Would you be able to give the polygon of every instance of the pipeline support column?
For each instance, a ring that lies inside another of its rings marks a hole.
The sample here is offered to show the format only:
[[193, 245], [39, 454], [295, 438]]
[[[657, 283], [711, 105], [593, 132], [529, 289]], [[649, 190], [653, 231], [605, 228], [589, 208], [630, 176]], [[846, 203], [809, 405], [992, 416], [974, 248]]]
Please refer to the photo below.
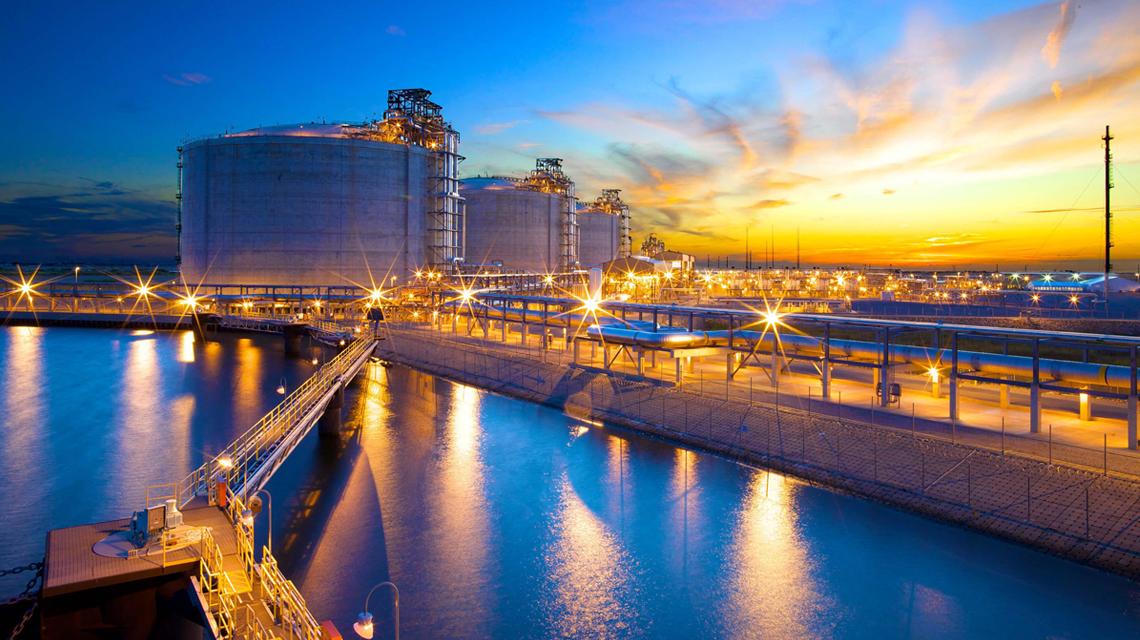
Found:
[[949, 379], [949, 418], [953, 421], [958, 420], [959, 416], [959, 392], [958, 369], [959, 359], [958, 346], [958, 335], [956, 332], [951, 335], [951, 363]]
[[1040, 433], [1041, 412], [1040, 399], [1040, 361], [1039, 340], [1034, 338], [1032, 352], [1032, 376], [1030, 388], [1030, 433]]

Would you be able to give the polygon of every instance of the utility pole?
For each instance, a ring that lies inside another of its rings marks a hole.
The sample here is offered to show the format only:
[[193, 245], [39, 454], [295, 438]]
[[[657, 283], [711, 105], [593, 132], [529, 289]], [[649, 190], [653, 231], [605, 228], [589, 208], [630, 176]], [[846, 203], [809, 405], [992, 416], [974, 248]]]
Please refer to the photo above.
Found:
[[800, 252], [800, 229], [801, 228], [797, 227], [796, 240], [796, 268], [798, 272], [801, 269]]
[[1109, 276], [1112, 268], [1111, 259], [1111, 218], [1110, 191], [1114, 186], [1112, 180], [1112, 159], [1110, 144], [1113, 138], [1110, 134], [1110, 127], [1106, 125], [1103, 140], [1105, 144], [1105, 153], [1104, 157], [1105, 169], [1104, 183], [1105, 217], [1105, 243], [1104, 286], [1105, 309], [1107, 315], [1108, 309], [1109, 285]]
[[745, 258], [745, 272], [750, 271], [751, 267], [750, 261], [749, 240], [750, 230], [750, 226], [746, 226]]

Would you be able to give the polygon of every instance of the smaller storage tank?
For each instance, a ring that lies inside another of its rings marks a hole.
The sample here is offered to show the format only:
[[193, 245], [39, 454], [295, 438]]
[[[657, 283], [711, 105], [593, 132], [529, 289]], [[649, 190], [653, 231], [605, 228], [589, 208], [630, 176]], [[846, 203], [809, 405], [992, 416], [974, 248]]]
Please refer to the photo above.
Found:
[[579, 231], [573, 182], [562, 172], [560, 158], [541, 158], [536, 161], [536, 169], [524, 178], [496, 177], [471, 178], [461, 181], [461, 193], [466, 204], [465, 261], [469, 266], [492, 264], [501, 265], [504, 272], [548, 273], [564, 272], [578, 267]]
[[578, 218], [580, 243], [579, 250], [580, 265], [587, 268], [600, 266], [617, 258], [629, 257], [631, 253], [630, 222], [629, 207], [621, 201], [619, 189], [606, 189], [594, 202], [581, 205], [578, 210]]

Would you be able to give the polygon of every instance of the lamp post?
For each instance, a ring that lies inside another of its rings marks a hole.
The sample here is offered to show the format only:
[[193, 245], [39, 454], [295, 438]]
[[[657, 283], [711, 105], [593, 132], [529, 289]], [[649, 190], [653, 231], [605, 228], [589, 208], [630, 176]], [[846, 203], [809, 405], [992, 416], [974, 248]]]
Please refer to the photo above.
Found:
[[254, 518], [259, 510], [253, 510], [254, 505], [253, 499], [256, 499], [258, 495], [263, 494], [267, 497], [268, 536], [267, 543], [267, 548], [272, 554], [272, 497], [269, 491], [265, 489], [260, 489], [252, 494], [249, 507], [243, 512], [242, 516], [243, 524], [248, 527], [252, 527], [254, 523]]
[[357, 620], [353, 626], [354, 631], [361, 637], [369, 640], [373, 638], [374, 632], [373, 617], [369, 610], [369, 601], [372, 594], [380, 587], [388, 587], [392, 589], [394, 600], [394, 614], [395, 630], [394, 639], [399, 640], [399, 592], [396, 586], [392, 582], [384, 581], [373, 586], [366, 597], [364, 609], [358, 616]]

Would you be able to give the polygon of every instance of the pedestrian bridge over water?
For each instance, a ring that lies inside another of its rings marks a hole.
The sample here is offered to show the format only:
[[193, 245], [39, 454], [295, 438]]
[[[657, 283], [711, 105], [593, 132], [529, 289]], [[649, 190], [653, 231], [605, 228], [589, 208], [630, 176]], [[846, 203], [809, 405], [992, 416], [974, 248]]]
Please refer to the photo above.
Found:
[[[315, 426], [322, 432], [339, 432], [344, 389], [358, 375], [372, 354], [378, 340], [371, 336], [345, 340], [341, 351], [238, 438], [177, 483], [152, 487], [147, 493], [144, 513], [153, 514], [153, 521], [169, 524], [168, 513], [180, 513], [180, 524], [170, 527], [159, 525], [141, 549], [125, 545], [123, 554], [99, 553], [123, 539], [132, 522], [121, 520], [56, 530], [49, 532], [42, 597], [44, 638], [60, 638], [89, 633], [93, 617], [104, 630], [108, 625], [105, 609], [115, 609], [108, 601], [143, 603], [156, 601], [156, 595], [188, 579], [209, 634], [217, 638], [295, 638], [317, 640], [330, 635], [314, 618], [294, 584], [282, 574], [268, 545], [255, 555], [252, 516], [248, 504]], [[122, 617], [129, 619], [145, 618], [144, 612], [132, 608]]]

